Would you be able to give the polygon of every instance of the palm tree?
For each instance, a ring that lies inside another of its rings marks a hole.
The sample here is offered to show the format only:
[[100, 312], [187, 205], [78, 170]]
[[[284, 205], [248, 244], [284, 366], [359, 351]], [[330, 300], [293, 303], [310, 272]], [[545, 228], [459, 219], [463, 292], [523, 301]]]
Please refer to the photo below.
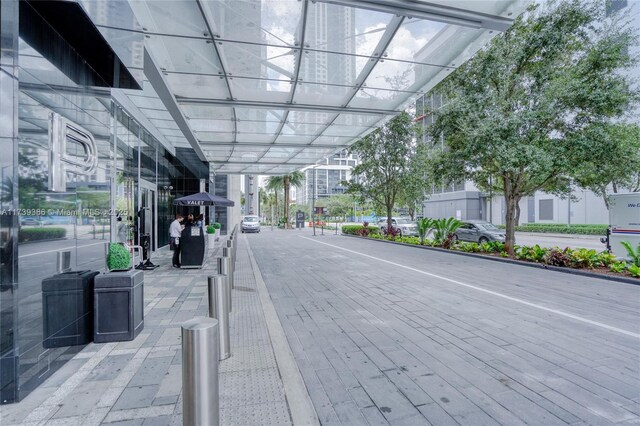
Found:
[[290, 229], [291, 227], [289, 222], [290, 186], [300, 186], [304, 180], [304, 174], [299, 171], [295, 171], [289, 174], [280, 176], [272, 176], [267, 179], [266, 187], [276, 191], [280, 189], [284, 189], [284, 207], [285, 229]]

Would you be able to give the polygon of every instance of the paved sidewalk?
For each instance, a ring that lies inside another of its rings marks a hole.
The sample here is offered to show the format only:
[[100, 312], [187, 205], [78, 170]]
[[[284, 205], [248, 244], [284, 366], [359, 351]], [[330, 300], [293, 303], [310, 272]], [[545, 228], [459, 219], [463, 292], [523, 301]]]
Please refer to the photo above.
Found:
[[248, 238], [321, 422], [325, 425], [391, 424], [396, 425], [579, 425], [640, 424], [640, 286], [630, 285], [396, 245], [332, 235], [312, 237], [309, 231], [266, 231]]
[[[182, 425], [181, 374], [181, 324], [187, 320], [208, 314], [206, 277], [216, 272], [214, 258], [210, 260], [204, 269], [189, 269], [177, 270], [170, 267], [170, 251], [162, 250], [151, 259], [162, 267], [145, 273], [145, 328], [134, 341], [104, 344], [90, 344], [50, 378], [20, 403], [2, 406], [0, 410], [0, 425], [80, 425], [85, 426], [101, 424], [128, 425]], [[283, 386], [256, 286], [256, 282], [243, 237], [240, 237], [237, 253], [236, 286], [233, 295], [233, 309], [230, 320], [232, 357], [220, 363], [220, 393], [221, 423], [227, 425], [291, 425], [291, 418]]]

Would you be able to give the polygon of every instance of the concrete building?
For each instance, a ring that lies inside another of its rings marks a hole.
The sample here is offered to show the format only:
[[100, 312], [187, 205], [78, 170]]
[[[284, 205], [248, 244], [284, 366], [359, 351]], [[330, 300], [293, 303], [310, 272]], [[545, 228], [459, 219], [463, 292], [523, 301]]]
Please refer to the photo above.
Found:
[[357, 164], [357, 158], [345, 150], [343, 150], [323, 160], [314, 166], [303, 169], [305, 177], [302, 185], [296, 189], [296, 203], [311, 205], [311, 201], [315, 195], [315, 199], [325, 198], [334, 195], [343, 193], [345, 189], [342, 183], [351, 179], [351, 171]]

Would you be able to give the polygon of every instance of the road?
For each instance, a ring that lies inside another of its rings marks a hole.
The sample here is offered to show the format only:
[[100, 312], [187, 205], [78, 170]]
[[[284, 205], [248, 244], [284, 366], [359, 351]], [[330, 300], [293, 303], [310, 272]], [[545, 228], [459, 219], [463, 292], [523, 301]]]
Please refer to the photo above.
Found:
[[516, 242], [520, 245], [533, 245], [537, 244], [543, 247], [558, 247], [563, 248], [567, 247], [574, 248], [581, 248], [594, 249], [598, 251], [606, 250], [605, 244], [600, 242], [600, 236], [580, 235], [556, 234], [532, 233], [516, 232]]
[[495, 425], [637, 424], [640, 420], [639, 397], [640, 381], [640, 323], [640, 286], [620, 283], [398, 245], [329, 234], [313, 237], [309, 231], [266, 231], [261, 233], [246, 236], [254, 253], [304, 381], [322, 424]]

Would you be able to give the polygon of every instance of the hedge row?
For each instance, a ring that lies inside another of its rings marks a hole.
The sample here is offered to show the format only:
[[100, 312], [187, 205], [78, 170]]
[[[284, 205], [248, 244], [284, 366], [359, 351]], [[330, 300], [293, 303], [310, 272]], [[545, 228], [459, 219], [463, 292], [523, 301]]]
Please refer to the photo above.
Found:
[[[548, 224], [532, 223], [530, 224], [523, 224], [516, 227], [516, 231], [521, 232], [548, 233], [572, 234], [591, 235], [606, 235], [608, 225], [584, 225], [578, 224], [574, 225], [560, 224]], [[504, 229], [505, 225], [499, 225], [500, 228]]]
[[[344, 225], [346, 226], [342, 226], [342, 233], [352, 235], [360, 235], [360, 231], [365, 227], [361, 225]], [[380, 229], [374, 226], [368, 226], [369, 234], [378, 234]]]
[[44, 240], [59, 239], [66, 237], [66, 228], [44, 227], [42, 228], [23, 228], [19, 230], [19, 242], [24, 242]]

